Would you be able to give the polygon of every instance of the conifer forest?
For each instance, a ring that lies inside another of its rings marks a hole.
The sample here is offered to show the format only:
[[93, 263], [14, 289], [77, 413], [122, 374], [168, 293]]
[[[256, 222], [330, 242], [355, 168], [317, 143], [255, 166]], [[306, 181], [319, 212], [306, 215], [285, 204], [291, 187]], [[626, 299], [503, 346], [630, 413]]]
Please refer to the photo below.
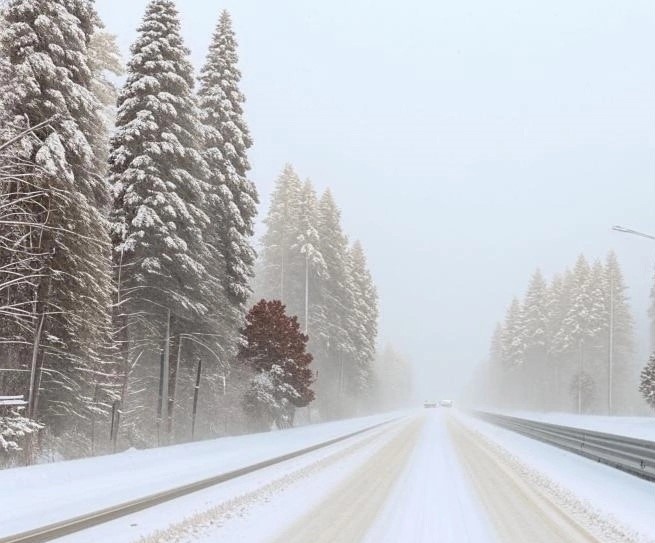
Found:
[[219, 14], [204, 65], [195, 71], [181, 34], [179, 13], [173, 0], [150, 1], [127, 59], [122, 59], [115, 40], [89, 0], [9, 0], [0, 9], [0, 396], [0, 454], [6, 463], [84, 456], [292, 425], [294, 421], [329, 420], [401, 405], [409, 398], [409, 365], [390, 348], [377, 352], [378, 295], [363, 246], [342, 229], [337, 198], [328, 190], [318, 196], [310, 181], [302, 181], [291, 165], [281, 166], [261, 240], [255, 238], [259, 199], [257, 187], [249, 177], [252, 140], [245, 115], [237, 41], [228, 11]]

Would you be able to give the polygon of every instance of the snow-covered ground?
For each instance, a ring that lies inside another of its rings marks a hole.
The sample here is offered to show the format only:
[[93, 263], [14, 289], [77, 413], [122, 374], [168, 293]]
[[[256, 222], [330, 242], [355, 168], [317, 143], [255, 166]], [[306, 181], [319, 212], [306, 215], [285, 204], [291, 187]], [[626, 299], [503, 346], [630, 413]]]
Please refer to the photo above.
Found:
[[[459, 415], [460, 420], [499, 447], [520, 472], [536, 486], [540, 486], [557, 495], [573, 515], [583, 516], [583, 522], [595, 524], [601, 531], [614, 528], [624, 532], [625, 538], [617, 541], [655, 541], [655, 484], [635, 477], [607, 466], [468, 416]], [[558, 421], [573, 426], [580, 426], [584, 417], [562, 416]], [[603, 431], [612, 431], [606, 426], [599, 426], [600, 420], [596, 420], [594, 428]], [[602, 419], [605, 417], [587, 417], [591, 419]], [[541, 420], [554, 420], [547, 417]]]
[[[191, 499], [199, 510], [209, 500], [215, 505], [204, 513], [197, 513], [145, 538], [142, 543], [208, 543], [218, 541], [229, 543], [344, 543], [348, 542], [383, 543], [413, 542], [494, 543], [495, 539], [482, 507], [475, 497], [456, 456], [441, 417], [433, 411], [405, 419], [347, 447], [338, 448], [309, 465], [296, 465], [292, 474], [283, 466], [261, 474], [260, 484], [268, 481], [265, 493], [249, 487], [257, 481], [235, 483], [231, 489], [214, 489]], [[168, 515], [173, 512], [166, 506], [159, 515]], [[178, 512], [168, 519], [182, 518]], [[236, 490], [244, 494], [235, 496]]]
[[[401, 542], [424, 543], [651, 543], [655, 542], [655, 485], [449, 409], [405, 413], [394, 422], [302, 456], [64, 538], [65, 543], [207, 543], [217, 541], [225, 543], [396, 543]], [[306, 427], [282, 432], [239, 437], [66, 463], [0, 472], [0, 488], [17, 488], [15, 494], [0, 492], [0, 536], [154, 491], [220, 473], [336, 437], [391, 418], [387, 415]]]
[[401, 416], [395, 413], [301, 427], [279, 432], [248, 435], [140, 451], [135, 450], [108, 456], [4, 470], [0, 471], [0, 538], [5, 536], [94, 511], [140, 497], [246, 466], [320, 443]]
[[573, 427], [648, 440], [655, 441], [655, 417], [633, 417], [611, 416], [579, 415], [567, 413], [556, 412], [508, 411], [492, 410], [495, 412], [526, 419]]

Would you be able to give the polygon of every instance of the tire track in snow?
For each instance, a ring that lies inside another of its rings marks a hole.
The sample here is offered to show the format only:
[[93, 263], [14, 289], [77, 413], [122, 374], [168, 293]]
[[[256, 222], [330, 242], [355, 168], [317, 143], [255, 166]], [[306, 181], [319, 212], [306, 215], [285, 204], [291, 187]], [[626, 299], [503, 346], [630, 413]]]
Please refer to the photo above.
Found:
[[272, 500], [276, 494], [280, 493], [299, 481], [312, 477], [321, 471], [329, 468], [362, 451], [380, 441], [384, 444], [389, 440], [388, 435], [402, 432], [401, 427], [408, 424], [408, 420], [402, 420], [387, 428], [376, 430], [372, 435], [358, 438], [356, 442], [332, 452], [325, 456], [298, 469], [290, 468], [290, 472], [274, 479], [259, 488], [220, 502], [213, 507], [190, 516], [165, 528], [135, 539], [135, 543], [184, 543], [192, 541], [214, 540], [213, 533], [220, 540], [220, 529], [223, 523], [234, 517], [241, 517], [248, 514], [248, 510], [256, 504]]
[[344, 481], [315, 508], [296, 522], [276, 539], [274, 543], [349, 543], [362, 541], [383, 505], [394, 483], [404, 468], [418, 440], [425, 418], [421, 418], [412, 422], [362, 466], [355, 471], [351, 477]]
[[627, 532], [604, 521], [572, 496], [557, 488], [546, 478], [535, 473], [501, 447], [491, 442], [453, 417], [449, 417], [448, 426], [454, 445], [480, 499], [487, 510], [491, 522], [496, 529], [500, 543], [551, 543], [558, 541], [569, 543], [629, 543], [636, 541]]

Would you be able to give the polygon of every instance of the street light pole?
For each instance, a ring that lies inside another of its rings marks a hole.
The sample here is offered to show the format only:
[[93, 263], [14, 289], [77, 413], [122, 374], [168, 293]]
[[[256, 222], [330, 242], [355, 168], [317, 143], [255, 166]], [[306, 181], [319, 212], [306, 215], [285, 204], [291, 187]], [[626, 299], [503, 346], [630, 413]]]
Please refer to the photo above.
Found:
[[633, 235], [646, 238], [648, 239], [655, 240], [655, 236], [638, 231], [617, 225], [612, 226], [612, 230], [619, 232]]
[[610, 267], [610, 308], [609, 339], [608, 373], [608, 413], [611, 417], [613, 410], [613, 368], [614, 334], [614, 276], [613, 269]]
[[[608, 406], [609, 414], [612, 415], [612, 398], [613, 376], [613, 361], [614, 339], [614, 307], [615, 303], [614, 296], [614, 282], [613, 271], [610, 269], [610, 323], [609, 354], [608, 399]], [[618, 232], [632, 235], [648, 239], [655, 241], [655, 236], [618, 225], [614, 225], [611, 230]]]

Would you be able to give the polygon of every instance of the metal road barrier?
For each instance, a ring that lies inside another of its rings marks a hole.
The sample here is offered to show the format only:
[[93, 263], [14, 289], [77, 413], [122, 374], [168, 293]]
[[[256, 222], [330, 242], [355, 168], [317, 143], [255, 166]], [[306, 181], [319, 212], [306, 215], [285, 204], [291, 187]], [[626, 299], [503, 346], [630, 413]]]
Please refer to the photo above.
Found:
[[486, 412], [476, 411], [475, 415], [482, 420], [568, 451], [588, 458], [650, 481], [655, 481], [655, 441], [651, 441], [542, 422]]
[[72, 534], [163, 503], [219, 484], [254, 472], [310, 453], [397, 421], [403, 417], [395, 417], [391, 419], [333, 439], [239, 469], [217, 475], [191, 483], [122, 503], [103, 509], [20, 533], [15, 534], [0, 538], [0, 543], [43, 543]]

